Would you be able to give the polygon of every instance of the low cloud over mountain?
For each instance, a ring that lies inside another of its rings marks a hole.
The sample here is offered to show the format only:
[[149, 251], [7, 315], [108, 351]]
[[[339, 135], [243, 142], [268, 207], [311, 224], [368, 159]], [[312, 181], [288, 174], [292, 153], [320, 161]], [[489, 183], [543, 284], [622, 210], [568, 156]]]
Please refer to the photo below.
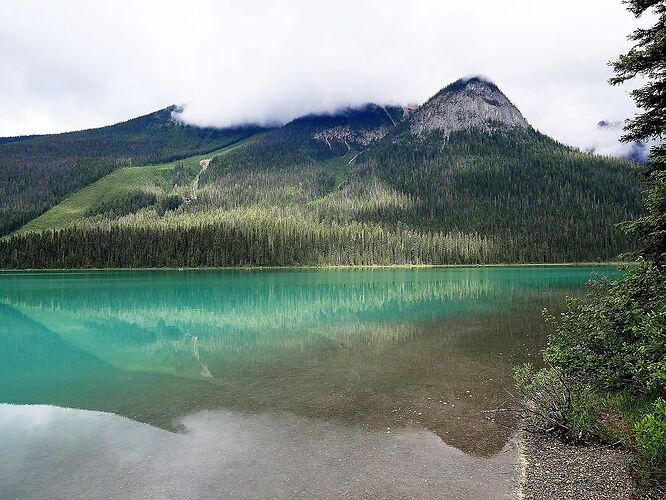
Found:
[[524, 0], [507, 5], [489, 0], [468, 4], [419, 0], [414, 2], [349, 0], [328, 4], [298, 0], [286, 3], [262, 1], [240, 2], [201, 0], [190, 2], [93, 2], [70, 0], [56, 3], [28, 0], [7, 9], [0, 18], [0, 73], [4, 76], [0, 96], [0, 136], [67, 131], [112, 123], [178, 103], [184, 104], [183, 119], [193, 124], [223, 126], [248, 122], [283, 123], [308, 113], [326, 112], [370, 102], [388, 105], [426, 102], [444, 83], [466, 75], [484, 73], [500, 84], [532, 126], [564, 142], [583, 148], [602, 147], [595, 124], [599, 116], [630, 117], [635, 111], [625, 89], [607, 86], [610, 70], [605, 63], [627, 49], [625, 37], [637, 23], [620, 2], [565, 0], [552, 5]]

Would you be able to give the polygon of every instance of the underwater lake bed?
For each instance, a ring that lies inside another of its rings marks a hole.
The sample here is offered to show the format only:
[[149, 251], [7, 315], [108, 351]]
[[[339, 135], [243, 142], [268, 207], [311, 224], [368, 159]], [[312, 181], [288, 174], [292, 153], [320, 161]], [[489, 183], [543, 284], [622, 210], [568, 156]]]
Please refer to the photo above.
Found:
[[511, 498], [515, 459], [511, 426], [492, 422], [484, 412], [502, 406], [513, 386], [513, 367], [528, 361], [538, 364], [548, 331], [541, 311], [561, 311], [566, 295], [585, 293], [585, 284], [593, 275], [620, 276], [621, 270], [608, 266], [518, 267], [171, 271], [9, 272], [0, 274], [0, 498], [178, 497], [299, 498]]

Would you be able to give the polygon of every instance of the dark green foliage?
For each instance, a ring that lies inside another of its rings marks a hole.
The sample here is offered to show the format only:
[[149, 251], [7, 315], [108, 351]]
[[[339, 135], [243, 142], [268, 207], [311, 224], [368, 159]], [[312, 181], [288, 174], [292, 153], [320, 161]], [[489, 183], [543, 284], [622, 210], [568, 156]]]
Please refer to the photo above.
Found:
[[[348, 178], [341, 187], [340, 195], [332, 196], [316, 208], [318, 218], [336, 220], [350, 219], [379, 224], [389, 229], [403, 223], [420, 231], [471, 232], [491, 238], [500, 246], [494, 256], [504, 262], [545, 262], [611, 260], [628, 247], [628, 240], [615, 225], [643, 214], [638, 183], [632, 176], [629, 162], [595, 156], [568, 148], [535, 131], [506, 130], [493, 133], [477, 130], [455, 133], [444, 143], [437, 133], [424, 140], [413, 136], [403, 123], [384, 140], [373, 144], [345, 164]], [[296, 121], [292, 128], [273, 132], [252, 145], [214, 160], [202, 180], [212, 191], [227, 193], [216, 195], [214, 205], [228, 208], [247, 205], [272, 198], [257, 192], [272, 189], [259, 187], [258, 178], [270, 174], [275, 188], [285, 193], [282, 179], [287, 175], [294, 177], [292, 185], [303, 189], [307, 198], [298, 198], [299, 203], [334, 190], [324, 163], [316, 159], [327, 150], [319, 143], [313, 147], [307, 135], [313, 131]], [[371, 207], [364, 201], [378, 181], [383, 187], [378, 199]], [[386, 196], [401, 196], [406, 203], [393, 204]], [[283, 204], [288, 201], [284, 196], [274, 198], [273, 202]], [[320, 181], [317, 187], [313, 181], [313, 173]], [[235, 185], [234, 193], [227, 191], [229, 185]]]
[[[453, 133], [444, 146], [436, 133], [425, 139], [418, 139], [406, 131], [361, 154], [352, 173], [352, 182], [364, 183], [368, 177], [375, 176], [397, 191], [417, 200], [413, 209], [395, 215], [404, 223], [446, 231], [464, 230], [480, 233], [504, 242], [507, 247], [508, 260], [514, 262], [549, 262], [612, 259], [627, 247], [627, 240], [615, 224], [634, 218], [642, 213], [638, 184], [632, 177], [628, 162], [582, 153], [562, 145], [535, 131], [510, 130], [490, 133], [479, 130]], [[365, 214], [370, 219], [382, 218], [382, 214]]]
[[[551, 367], [527, 375], [528, 367], [517, 370], [517, 380], [527, 412], [526, 420], [542, 431], [557, 429], [565, 439], [578, 440], [596, 439], [632, 447], [636, 453], [635, 466], [642, 486], [648, 486], [658, 497], [666, 494], [666, 266], [666, 147], [659, 145], [651, 148], [651, 157], [644, 172], [648, 190], [647, 215], [623, 225], [632, 239], [637, 242], [637, 254], [645, 259], [618, 282], [595, 284], [585, 300], [570, 298], [543, 357]], [[644, 111], [628, 123], [624, 140], [639, 141], [664, 138], [666, 102], [666, 2], [650, 0], [628, 0], [628, 8], [638, 17], [651, 7], [658, 16], [654, 27], [636, 30], [629, 38], [637, 44], [613, 65], [616, 75], [610, 83], [618, 84], [642, 74], [649, 82], [632, 93], [636, 102]]]
[[174, 169], [172, 173], [171, 180], [172, 184], [179, 186], [183, 186], [189, 182], [189, 178], [185, 169], [182, 165], [177, 165]]
[[662, 266], [645, 262], [628, 272], [625, 277], [614, 282], [595, 283], [586, 299], [569, 298], [567, 310], [561, 315], [544, 355], [548, 368], [535, 372], [528, 366], [519, 368], [516, 373], [517, 384], [523, 400], [526, 425], [532, 430], [557, 433], [566, 440], [576, 442], [593, 440], [624, 445], [635, 450], [637, 472], [643, 483], [659, 490], [666, 479], [666, 443], [664, 439], [666, 427], [666, 272]]
[[[646, 215], [623, 225], [623, 227], [629, 236], [638, 242], [638, 250], [631, 254], [666, 265], [666, 170], [659, 166], [660, 170], [654, 170], [646, 175], [646, 184], [647, 190], [645, 195], [647, 211]], [[666, 154], [666, 149], [662, 147], [653, 147], [651, 151], [651, 160], [647, 168], [666, 164], [666, 158], [662, 155]]]
[[370, 136], [378, 131], [385, 132], [402, 118], [403, 110], [397, 107], [383, 107], [371, 104], [358, 108], [352, 108], [328, 115], [310, 115], [296, 119], [282, 127], [267, 134], [247, 147], [217, 158], [202, 178], [203, 183], [209, 182], [227, 173], [248, 170], [284, 169], [299, 166], [305, 170], [322, 161], [346, 154], [350, 151], [362, 149], [368, 145]]
[[[430, 264], [587, 261], [613, 259], [622, 247], [622, 234], [613, 224], [639, 214], [638, 183], [632, 179], [628, 163], [573, 151], [535, 132], [509, 131], [490, 133], [474, 130], [453, 135], [445, 145], [435, 137], [422, 141], [408, 137], [396, 142], [393, 136], [357, 155], [353, 152], [323, 161], [314, 160], [313, 153], [295, 152], [289, 157], [281, 156], [281, 146], [256, 148], [256, 142], [214, 158], [204, 175], [196, 198], [178, 208], [179, 217], [169, 216], [180, 204], [167, 198], [157, 204], [157, 213], [165, 217], [149, 224], [142, 218], [117, 225], [126, 241], [136, 234], [135, 245], [123, 245], [142, 255], [160, 255], [155, 262], [116, 257], [114, 249], [102, 242], [96, 258], [79, 254], [79, 247], [97, 237], [106, 242], [104, 230], [85, 227], [65, 231], [57, 238], [72, 238], [74, 248], [55, 251], [44, 248], [50, 237], [31, 235], [6, 240], [0, 247], [0, 267], [73, 267], [136, 266], [180, 266], [368, 264]], [[174, 247], [172, 238], [160, 237], [160, 224], [171, 227], [177, 223], [187, 248], [209, 248], [213, 253], [197, 261], [198, 252]], [[277, 213], [298, 216], [298, 223], [288, 229], [270, 220]], [[219, 209], [234, 221], [234, 233], [218, 225]], [[444, 237], [456, 243], [444, 252], [432, 244]], [[205, 240], [208, 231], [215, 231], [223, 241], [213, 246]], [[225, 246], [244, 248], [244, 253], [230, 259]], [[276, 250], [276, 240], [287, 245]], [[43, 263], [35, 249], [42, 248]], [[409, 234], [409, 242], [399, 240]]]
[[636, 29], [628, 38], [635, 43], [633, 47], [611, 64], [615, 73], [614, 77], [609, 80], [612, 85], [623, 83], [634, 78], [639, 75], [646, 77], [647, 81], [643, 87], [633, 90], [631, 94], [637, 105], [642, 111], [627, 124], [625, 137], [626, 141], [636, 141], [663, 136], [666, 125], [666, 118], [663, 112], [666, 107], [664, 96], [666, 92], [666, 74], [664, 70], [666, 63], [666, 3], [662, 0], [631, 0], [626, 2], [634, 15], [639, 18], [648, 10], [652, 9], [658, 18], [652, 27]]
[[258, 128], [212, 129], [185, 125], [172, 118], [175, 106], [154, 113], [118, 124], [102, 128], [61, 134], [15, 138], [0, 142], [0, 235], [9, 233], [54, 205], [66, 195], [104, 176], [119, 166], [136, 165], [153, 162], [164, 162], [211, 151], [246, 138], [257, 132]]
[[[251, 149], [256, 153], [260, 154], [266, 152], [272, 157], [281, 157], [282, 151], [291, 157], [297, 151], [299, 155], [314, 159], [321, 160], [344, 154], [351, 149], [356, 150], [363, 149], [368, 143], [364, 132], [385, 128], [392, 128], [394, 124], [402, 119], [402, 108], [396, 107], [383, 107], [373, 104], [369, 104], [359, 108], [349, 108], [327, 115], [310, 115], [299, 118], [274, 131], [255, 143]], [[324, 131], [335, 131], [335, 134], [317, 135]]]
[[[309, 116], [294, 121], [249, 143], [214, 157], [194, 188], [175, 190], [189, 199], [186, 205], [174, 193], [159, 200], [154, 210], [161, 218], [154, 221], [131, 217], [119, 223], [114, 219], [129, 212], [118, 211], [94, 228], [85, 224], [56, 236], [53, 245], [65, 237], [77, 242], [74, 249], [54, 251], [44, 248], [43, 264], [33, 250], [30, 258], [17, 255], [16, 248], [43, 247], [50, 237], [28, 235], [7, 240], [0, 248], [0, 265], [7, 267], [67, 267], [69, 261], [74, 267], [139, 266], [132, 256], [120, 259], [109, 246], [103, 243], [96, 258], [80, 254], [78, 247], [95, 237], [104, 241], [111, 225], [127, 240], [136, 232], [135, 252], [160, 257], [148, 267], [214, 265], [427, 264], [594, 261], [614, 259], [627, 243], [615, 224], [641, 214], [637, 183], [630, 175], [630, 163], [574, 151], [532, 130], [501, 129], [458, 132], [445, 139], [436, 133], [426, 138], [412, 136], [406, 123], [393, 126], [400, 109], [371, 105], [329, 116]], [[195, 251], [174, 247], [172, 239], [159, 237], [161, 226], [182, 233]], [[271, 217], [292, 216], [295, 225], [288, 228], [272, 222]], [[184, 173], [175, 168], [171, 184], [186, 186]], [[204, 238], [212, 230], [224, 240], [212, 247]], [[225, 248], [238, 246], [246, 252], [230, 258]], [[199, 246], [214, 252], [198, 262]], [[290, 246], [283, 247], [276, 247], [276, 240]], [[219, 222], [221, 212], [226, 218], [224, 223]]]
[[560, 367], [569, 378], [587, 382], [604, 391], [626, 392], [637, 395], [652, 393], [666, 397], [666, 274], [663, 268], [649, 263], [645, 263], [629, 271], [626, 277], [611, 284], [597, 283], [586, 300], [569, 298], [566, 312], [562, 313], [557, 330], [545, 352], [545, 360], [551, 365]]
[[141, 218], [122, 222], [81, 225], [62, 230], [25, 234], [0, 241], [0, 268], [188, 267], [336, 265], [478, 263], [493, 255], [492, 243], [476, 235], [462, 234], [420, 233], [405, 227], [387, 231], [378, 226], [355, 223], [321, 223], [296, 213], [256, 208], [218, 213], [215, 217], [205, 214], [201, 217], [183, 214], [162, 220]]
[[635, 43], [633, 47], [611, 64], [616, 74], [609, 82], [613, 85], [620, 84], [639, 76], [645, 79], [644, 85], [631, 92], [638, 108], [643, 110], [627, 123], [623, 140], [628, 141], [641, 141], [656, 140], [657, 144], [651, 148], [649, 160], [643, 172], [649, 194], [647, 201], [648, 214], [630, 224], [628, 228], [632, 236], [640, 240], [642, 244], [636, 254], [657, 262], [666, 263], [666, 146], [663, 142], [666, 137], [666, 3], [662, 0], [628, 0], [628, 9], [638, 18], [651, 9], [656, 16], [656, 21], [651, 27], [638, 29], [629, 36], [629, 40]]
[[101, 203], [91, 210], [86, 215], [89, 217], [100, 215], [111, 218], [118, 217], [136, 212], [140, 209], [154, 205], [157, 201], [157, 197], [154, 193], [143, 190], [123, 197], [117, 198], [111, 201]]
[[180, 207], [183, 203], [183, 199], [180, 195], [173, 194], [169, 195], [160, 200], [158, 211], [159, 215], [164, 215], [166, 212], [175, 210]]

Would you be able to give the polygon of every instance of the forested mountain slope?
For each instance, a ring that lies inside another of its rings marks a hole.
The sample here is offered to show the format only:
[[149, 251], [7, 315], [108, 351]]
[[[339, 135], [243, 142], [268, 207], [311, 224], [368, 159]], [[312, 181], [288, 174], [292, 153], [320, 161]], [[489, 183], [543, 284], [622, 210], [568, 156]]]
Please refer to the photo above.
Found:
[[67, 194], [87, 185], [121, 166], [135, 165], [168, 161], [214, 150], [250, 136], [258, 131], [258, 127], [244, 127], [227, 129], [203, 128], [183, 124], [173, 117], [177, 107], [173, 106], [156, 112], [118, 124], [95, 129], [60, 134], [9, 138], [0, 138], [0, 236], [11, 232], [58, 202]]
[[261, 137], [263, 133], [258, 133], [250, 137], [215, 151], [171, 162], [134, 166], [121, 166], [105, 176], [66, 197], [59, 203], [17, 230], [13, 235], [57, 229], [61, 229], [90, 217], [105, 218], [118, 217], [136, 212], [150, 206], [163, 213], [169, 204], [171, 210], [199, 192], [197, 179], [202, 170], [202, 166], [218, 155], [223, 155], [242, 147]]
[[331, 115], [311, 115], [296, 119], [282, 127], [265, 135], [245, 148], [240, 148], [230, 154], [215, 158], [201, 179], [202, 190], [200, 203], [210, 209], [222, 207], [227, 208], [256, 204], [282, 206], [306, 203], [336, 190], [346, 180], [350, 164], [358, 153], [384, 138], [405, 116], [406, 110], [399, 107], [386, 107], [373, 104], [369, 104], [356, 108], [350, 108]]
[[[60, 231], [41, 231], [0, 241], [0, 265], [4, 267], [144, 267], [181, 266], [417, 264], [595, 261], [613, 259], [627, 245], [616, 224], [641, 214], [638, 181], [632, 176], [630, 162], [596, 156], [564, 146], [534, 130], [495, 84], [476, 78], [454, 82], [414, 111], [371, 104], [330, 115], [305, 116], [215, 157], [196, 179], [196, 196], [187, 198], [182, 186], [167, 181], [160, 197], [139, 207], [91, 214]], [[177, 202], [164, 204], [167, 197]]]
[[[357, 190], [371, 182], [378, 182], [410, 198], [413, 204], [391, 215], [393, 222], [431, 230], [472, 232], [485, 235], [506, 248], [506, 259], [513, 261], [541, 261], [593, 260], [615, 256], [628, 246], [624, 234], [615, 226], [641, 212], [639, 188], [625, 161], [584, 153], [559, 143], [533, 129], [519, 112], [493, 83], [476, 78], [448, 86], [423, 105], [405, 122], [392, 131], [391, 136], [359, 156], [355, 162], [349, 191]], [[390, 222], [385, 213], [364, 213], [363, 220]]]

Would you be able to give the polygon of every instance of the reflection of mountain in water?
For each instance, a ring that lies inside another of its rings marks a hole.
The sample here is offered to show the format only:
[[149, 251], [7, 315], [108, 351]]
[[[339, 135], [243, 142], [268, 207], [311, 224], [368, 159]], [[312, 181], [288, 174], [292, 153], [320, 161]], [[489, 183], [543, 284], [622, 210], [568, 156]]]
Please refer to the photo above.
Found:
[[109, 498], [357, 498], [361, 495], [374, 498], [508, 498], [511, 490], [515, 457], [511, 446], [491, 458], [473, 457], [447, 445], [426, 429], [397, 429], [390, 433], [384, 431], [370, 432], [362, 427], [280, 413], [254, 415], [227, 411], [205, 411], [185, 416], [181, 421], [186, 432], [174, 434], [109, 414], [61, 408], [0, 405], [0, 483], [4, 498], [44, 498], [46, 491], [49, 498], [98, 498], [101, 492]]
[[[368, 271], [230, 273], [114, 273], [11, 275], [0, 280], [0, 298], [6, 305], [0, 312], [0, 356], [3, 360], [0, 402], [43, 403], [111, 411], [160, 426], [170, 427], [175, 417], [198, 409], [221, 408], [260, 411], [279, 409], [307, 416], [355, 422], [377, 428], [424, 424], [455, 447], [486, 454], [502, 448], [508, 434], [480, 418], [479, 410], [493, 407], [511, 382], [512, 366], [542, 342], [535, 334], [541, 330], [540, 309], [559, 302], [563, 294], [586, 280], [590, 270], [570, 269], [515, 270], [497, 269]], [[485, 439], [473, 438], [483, 432]]]

